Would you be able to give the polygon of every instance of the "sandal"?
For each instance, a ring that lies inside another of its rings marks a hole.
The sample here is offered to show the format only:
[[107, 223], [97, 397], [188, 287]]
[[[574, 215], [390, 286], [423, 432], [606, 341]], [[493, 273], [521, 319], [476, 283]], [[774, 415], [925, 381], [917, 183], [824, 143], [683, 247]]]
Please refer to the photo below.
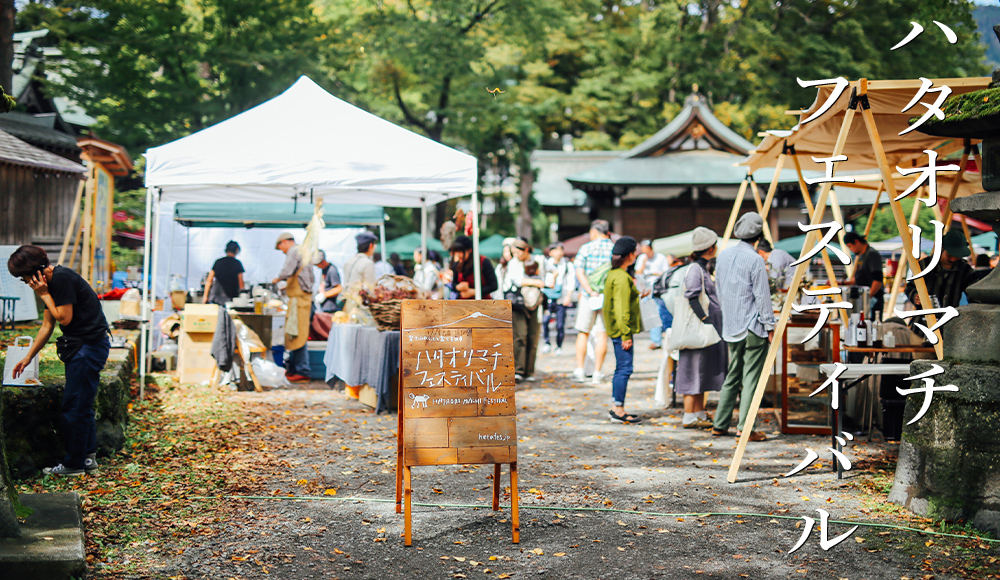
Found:
[[[748, 441], [757, 442], [764, 441], [767, 439], [765, 433], [757, 431], [753, 431], [749, 434]], [[741, 437], [743, 433], [738, 433], [736, 437]]]
[[609, 417], [612, 422], [625, 423], [638, 423], [642, 420], [636, 415], [632, 414], [628, 414], [616, 415], [613, 410], [609, 410]]
[[721, 430], [714, 428], [713, 428], [711, 432], [711, 435], [716, 437], [720, 437], [729, 436], [730, 434], [728, 430]]

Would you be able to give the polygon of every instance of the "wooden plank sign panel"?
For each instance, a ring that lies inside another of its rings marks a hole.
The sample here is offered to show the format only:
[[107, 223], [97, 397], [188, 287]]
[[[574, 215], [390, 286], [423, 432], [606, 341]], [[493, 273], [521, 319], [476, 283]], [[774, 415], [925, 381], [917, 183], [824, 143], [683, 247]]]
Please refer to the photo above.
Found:
[[404, 466], [469, 463], [510, 463], [516, 461], [516, 407], [514, 397], [514, 368], [511, 306], [507, 301], [413, 301], [403, 301], [401, 313], [401, 364], [400, 449]]

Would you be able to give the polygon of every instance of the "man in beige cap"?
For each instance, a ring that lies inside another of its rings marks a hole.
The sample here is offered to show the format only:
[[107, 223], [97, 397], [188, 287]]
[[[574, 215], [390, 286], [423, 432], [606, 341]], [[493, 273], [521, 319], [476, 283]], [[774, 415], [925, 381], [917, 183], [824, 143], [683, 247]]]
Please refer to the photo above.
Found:
[[289, 299], [285, 328], [285, 360], [286, 378], [291, 382], [309, 382], [310, 368], [306, 344], [308, 338], [314, 279], [312, 264], [303, 265], [300, 250], [290, 232], [282, 232], [277, 238], [276, 249], [286, 253], [286, 260], [278, 275], [272, 282], [287, 281], [285, 292]]
[[[742, 241], [720, 252], [716, 266], [716, 280], [721, 300], [723, 323], [722, 337], [729, 347], [729, 360], [726, 378], [721, 390], [712, 433], [718, 436], [726, 435], [730, 426], [737, 395], [740, 399], [738, 430], [743, 430], [747, 416], [766, 357], [775, 322], [765, 262], [753, 247], [762, 238], [763, 218], [755, 212], [749, 212], [740, 217], [734, 228], [734, 236]], [[763, 432], [754, 432], [750, 434], [750, 441], [761, 441], [765, 439]]]

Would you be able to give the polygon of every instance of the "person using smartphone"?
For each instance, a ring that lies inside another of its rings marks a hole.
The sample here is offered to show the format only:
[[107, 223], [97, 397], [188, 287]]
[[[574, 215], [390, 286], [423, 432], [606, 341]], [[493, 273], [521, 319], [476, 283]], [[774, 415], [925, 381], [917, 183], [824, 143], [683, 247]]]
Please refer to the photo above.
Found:
[[96, 423], [94, 403], [99, 383], [100, 373], [107, 361], [110, 348], [109, 327], [99, 300], [91, 286], [78, 274], [69, 268], [51, 265], [44, 248], [24, 244], [9, 257], [8, 268], [10, 274], [28, 284], [44, 304], [45, 309], [42, 325], [27, 356], [14, 366], [13, 375], [16, 379], [46, 344], [58, 322], [63, 334], [57, 341], [57, 353], [65, 368], [66, 381], [62, 401], [63, 435], [66, 453], [62, 463], [42, 471], [48, 475], [78, 476], [97, 470], [96, 453]]

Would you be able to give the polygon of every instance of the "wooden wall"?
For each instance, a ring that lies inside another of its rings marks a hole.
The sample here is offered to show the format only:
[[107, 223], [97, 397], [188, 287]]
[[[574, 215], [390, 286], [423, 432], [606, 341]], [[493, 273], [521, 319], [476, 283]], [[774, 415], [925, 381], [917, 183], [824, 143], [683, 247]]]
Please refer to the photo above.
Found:
[[[710, 206], [694, 206], [689, 202], [681, 204], [666, 202], [660, 202], [652, 205], [631, 206], [627, 204], [622, 208], [623, 234], [629, 235], [638, 240], [661, 238], [687, 232], [698, 226], [704, 226], [713, 230], [721, 237], [725, 230], [732, 207], [731, 202], [724, 206], [715, 202]], [[757, 211], [752, 199], [744, 202], [741, 212]]]
[[0, 163], [0, 245], [12, 245], [35, 244], [48, 248], [61, 246], [72, 215], [73, 205], [80, 181], [79, 176], [63, 173], [41, 172], [29, 167]]

